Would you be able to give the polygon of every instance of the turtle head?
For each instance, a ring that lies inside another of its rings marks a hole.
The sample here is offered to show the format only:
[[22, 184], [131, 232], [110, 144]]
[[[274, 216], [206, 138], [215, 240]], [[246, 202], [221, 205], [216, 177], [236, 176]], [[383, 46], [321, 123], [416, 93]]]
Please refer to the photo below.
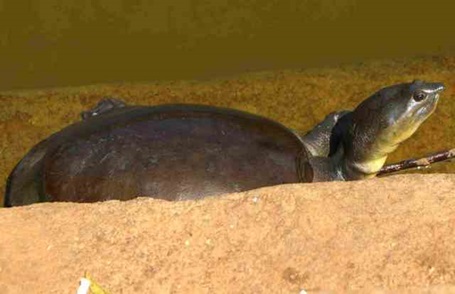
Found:
[[445, 89], [442, 83], [427, 82], [416, 80], [410, 83], [403, 83], [383, 88], [359, 104], [347, 119], [351, 120], [343, 138], [343, 161], [341, 173], [345, 179], [358, 179], [372, 177], [378, 173], [386, 161], [388, 154], [395, 150], [398, 145], [413, 135], [418, 128], [434, 111], [438, 102], [439, 94]]

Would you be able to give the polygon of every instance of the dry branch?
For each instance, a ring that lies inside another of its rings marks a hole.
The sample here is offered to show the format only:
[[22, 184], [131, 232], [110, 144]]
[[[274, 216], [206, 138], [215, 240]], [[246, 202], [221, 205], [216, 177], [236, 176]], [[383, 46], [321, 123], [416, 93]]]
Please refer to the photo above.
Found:
[[386, 174], [400, 171], [408, 169], [426, 167], [434, 163], [449, 160], [455, 158], [455, 148], [452, 149], [438, 152], [419, 159], [410, 159], [406, 160], [396, 163], [388, 165], [383, 166], [378, 175], [382, 175]]

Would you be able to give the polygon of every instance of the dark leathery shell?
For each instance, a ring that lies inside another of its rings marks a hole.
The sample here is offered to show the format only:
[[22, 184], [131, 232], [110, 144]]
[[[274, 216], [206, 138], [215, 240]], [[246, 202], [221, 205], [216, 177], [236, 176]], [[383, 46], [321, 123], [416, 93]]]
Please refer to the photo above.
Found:
[[185, 105], [166, 105], [151, 107], [131, 107], [112, 114], [107, 113], [76, 124], [63, 131], [60, 137], [55, 139], [57, 147], [44, 158], [43, 189], [50, 201], [92, 202], [113, 199], [125, 200], [140, 196], [146, 196], [171, 200], [197, 199], [207, 196], [241, 191], [278, 184], [299, 182], [297, 171], [297, 158], [303, 147], [301, 139], [290, 130], [278, 123], [262, 117], [234, 110], [207, 106]]

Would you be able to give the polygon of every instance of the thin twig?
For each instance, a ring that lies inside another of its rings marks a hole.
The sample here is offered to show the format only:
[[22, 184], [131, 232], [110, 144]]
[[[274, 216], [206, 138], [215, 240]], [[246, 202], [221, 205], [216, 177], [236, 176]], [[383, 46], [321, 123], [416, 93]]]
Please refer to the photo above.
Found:
[[413, 168], [426, 167], [434, 163], [449, 160], [455, 158], [455, 148], [445, 151], [441, 151], [419, 159], [410, 159], [406, 160], [396, 163], [388, 165], [383, 166], [378, 175], [382, 175], [395, 172]]

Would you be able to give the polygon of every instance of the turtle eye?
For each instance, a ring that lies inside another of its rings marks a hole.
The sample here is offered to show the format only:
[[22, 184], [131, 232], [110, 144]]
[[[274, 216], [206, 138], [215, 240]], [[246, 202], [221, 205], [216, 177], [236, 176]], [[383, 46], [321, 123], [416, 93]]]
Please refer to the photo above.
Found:
[[424, 100], [427, 96], [427, 94], [421, 91], [417, 92], [413, 94], [413, 99], [417, 102]]

